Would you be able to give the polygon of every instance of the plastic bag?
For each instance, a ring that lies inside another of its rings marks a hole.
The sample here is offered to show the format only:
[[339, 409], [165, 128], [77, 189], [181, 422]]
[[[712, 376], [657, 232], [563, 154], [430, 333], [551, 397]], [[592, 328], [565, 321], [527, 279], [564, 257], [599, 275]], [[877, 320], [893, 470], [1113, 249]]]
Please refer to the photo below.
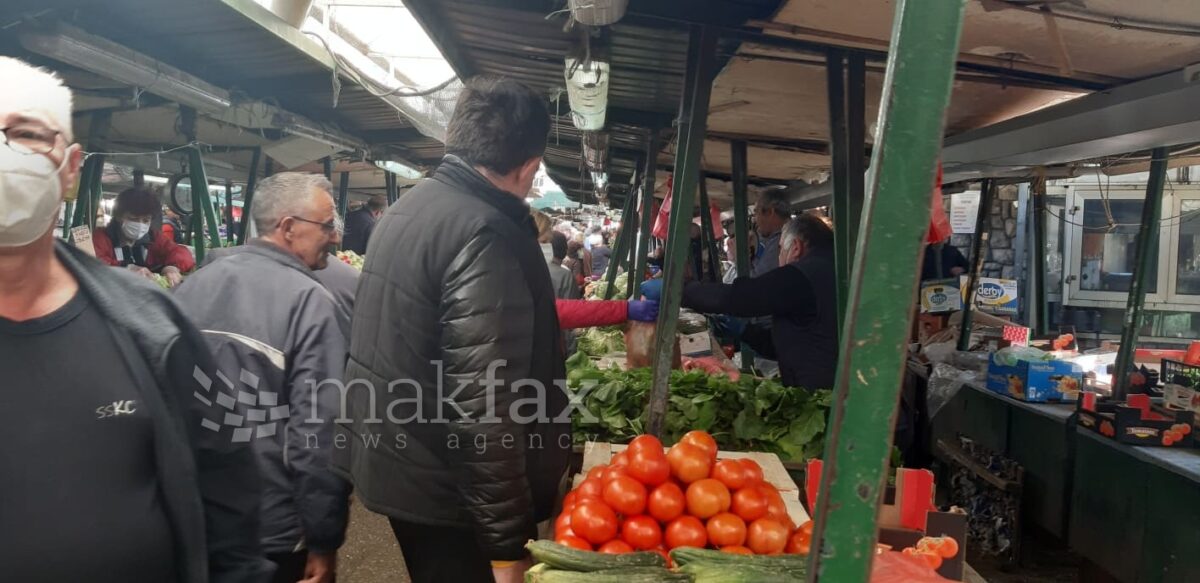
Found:
[[1052, 355], [1038, 349], [1026, 346], [1010, 346], [998, 350], [995, 354], [995, 360], [1000, 364], [1007, 366], [1015, 366], [1020, 362], [1037, 362], [1053, 360]]
[[652, 234], [655, 238], [662, 239], [667, 239], [669, 228], [670, 211], [672, 204], [672, 177], [668, 177], [666, 184], [667, 193], [663, 201], [659, 207], [652, 230]]
[[[929, 228], [926, 237], [927, 243], [932, 244], [941, 242], [949, 239], [953, 232], [949, 219], [944, 208], [942, 189], [943, 171], [940, 161], [937, 167], [936, 179], [931, 194], [931, 215]], [[985, 212], [985, 208], [979, 212]]]
[[872, 564], [870, 583], [939, 583], [952, 581], [941, 576], [924, 564], [913, 558], [894, 551], [887, 551], [876, 556]]
[[934, 364], [933, 370], [928, 380], [926, 398], [928, 414], [932, 418], [936, 416], [939, 410], [955, 396], [963, 384], [980, 379], [980, 373], [960, 370], [951, 365], [943, 363]]

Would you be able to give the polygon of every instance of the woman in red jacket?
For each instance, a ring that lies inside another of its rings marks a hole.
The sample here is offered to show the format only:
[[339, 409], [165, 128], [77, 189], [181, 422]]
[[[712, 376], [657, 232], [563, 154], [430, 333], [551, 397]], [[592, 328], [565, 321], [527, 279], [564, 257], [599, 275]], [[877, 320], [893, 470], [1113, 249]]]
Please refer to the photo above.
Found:
[[156, 194], [146, 189], [134, 187], [119, 193], [114, 205], [113, 219], [106, 228], [97, 231], [92, 238], [97, 258], [110, 265], [128, 268], [148, 278], [153, 272], [163, 275], [172, 287], [182, 282], [182, 274], [195, 268], [195, 261], [190, 251], [162, 233], [159, 226], [162, 220], [162, 207]]

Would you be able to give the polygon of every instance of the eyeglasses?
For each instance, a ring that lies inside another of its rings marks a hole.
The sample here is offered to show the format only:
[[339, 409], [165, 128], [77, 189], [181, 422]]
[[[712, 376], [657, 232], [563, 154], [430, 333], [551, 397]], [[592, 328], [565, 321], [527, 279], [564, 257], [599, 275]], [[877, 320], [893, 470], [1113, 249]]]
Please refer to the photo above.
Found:
[[303, 222], [320, 226], [325, 232], [336, 232], [341, 235], [344, 231], [344, 224], [342, 219], [340, 216], [336, 216], [332, 221], [326, 222], [321, 222], [312, 220], [297, 216], [290, 216], [292, 219]]
[[61, 132], [57, 131], [37, 122], [20, 122], [8, 127], [0, 128], [0, 133], [8, 147], [16, 152], [27, 155], [34, 154], [47, 154], [53, 151], [57, 143], [57, 138]]

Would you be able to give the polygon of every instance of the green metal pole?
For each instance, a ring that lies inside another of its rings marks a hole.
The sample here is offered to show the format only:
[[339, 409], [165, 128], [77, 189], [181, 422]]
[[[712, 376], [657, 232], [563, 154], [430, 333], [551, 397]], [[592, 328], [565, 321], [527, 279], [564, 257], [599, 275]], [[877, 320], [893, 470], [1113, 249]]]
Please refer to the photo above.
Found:
[[648, 433], [661, 436], [669, 395], [668, 382], [673, 362], [685, 264], [688, 255], [689, 229], [695, 202], [696, 181], [700, 175], [699, 171], [711, 94], [713, 74], [716, 69], [717, 33], [706, 26], [692, 24], [689, 37], [687, 66], [683, 88], [678, 128], [679, 145], [674, 168], [670, 227], [666, 245], [663, 289], [654, 342], [654, 359], [647, 428]]
[[70, 228], [76, 227], [85, 224], [85, 219], [89, 202], [89, 198], [92, 182], [92, 177], [95, 167], [96, 155], [89, 155], [86, 159], [81, 170], [77, 190], [76, 201], [70, 221]]
[[652, 229], [655, 182], [656, 184], [657, 159], [659, 148], [659, 131], [658, 127], [652, 127], [647, 144], [645, 166], [642, 177], [641, 202], [640, 226], [638, 234], [638, 244], [635, 250], [634, 275], [631, 275], [631, 280], [636, 278], [639, 283], [645, 278], [648, 262], [648, 255]]
[[[739, 140], [731, 141], [731, 157], [734, 219], [734, 232], [736, 260], [735, 266], [738, 277], [748, 277], [750, 273], [750, 253], [748, 244], [749, 228], [748, 197], [747, 187], [748, 179], [748, 161], [747, 142]], [[741, 358], [741, 368], [743, 372], [752, 372], [755, 358], [753, 349], [743, 341], [740, 346]]]
[[631, 194], [625, 198], [622, 209], [622, 224], [611, 250], [610, 259], [605, 275], [606, 284], [602, 299], [609, 300], [615, 291], [615, 281], [621, 262], [622, 257], [627, 253], [626, 240], [631, 238], [632, 233], [629, 222], [624, 219], [629, 216], [636, 203], [636, 197]]
[[639, 278], [635, 275], [636, 257], [639, 233], [640, 220], [638, 194], [632, 187], [627, 197], [632, 202], [630, 214], [622, 216], [622, 231], [628, 230], [626, 242], [626, 252], [622, 254], [621, 259], [627, 273], [626, 298], [631, 299], [637, 299], [636, 293], [640, 282]]
[[857, 583], [869, 581], [877, 534], [877, 514], [886, 482], [896, 411], [902, 384], [922, 252], [922, 240], [929, 223], [929, 196], [943, 135], [945, 112], [951, 92], [965, 0], [930, 2], [898, 0], [879, 115], [881, 130], [872, 155], [861, 230], [850, 284], [845, 323], [840, 339], [840, 350], [822, 478], [816, 506], [813, 551], [810, 556], [809, 581]]
[[100, 207], [103, 196], [102, 183], [105, 156], [102, 154], [96, 154], [92, 157], [95, 159], [93, 171], [90, 177], [91, 186], [88, 201], [88, 213], [85, 224], [88, 226], [90, 231], [94, 232], [95, 228], [97, 211]]
[[1046, 201], [1045, 178], [1040, 178], [1034, 181], [1031, 190], [1034, 202], [1033, 222], [1034, 238], [1034, 268], [1031, 276], [1035, 281], [1034, 290], [1036, 313], [1035, 330], [1040, 335], [1047, 335], [1049, 330], [1050, 316], [1046, 286], [1046, 230], [1048, 218]]
[[73, 218], [75, 203], [74, 201], [67, 201], [63, 215], [63, 222], [62, 237], [64, 240], [68, 239]]
[[[983, 255], [982, 242], [988, 239], [988, 232], [987, 228], [991, 206], [996, 194], [996, 186], [993, 179], [984, 179], [982, 183], [980, 200], [977, 215], [977, 221], [970, 251], [970, 268], [957, 345], [958, 351], [965, 351], [969, 349], [970, 335], [975, 307], [977, 287], [985, 257]], [[938, 253], [939, 269], [940, 274], [940, 253]]]
[[333, 166], [331, 157], [328, 156], [322, 159], [323, 168], [323, 172], [327, 180], [330, 180], [332, 183], [333, 173]]
[[226, 225], [226, 241], [232, 245], [235, 241], [233, 204], [232, 189], [232, 182], [226, 179], [225, 186], [225, 195], [226, 211], [225, 215]]
[[340, 174], [337, 210], [340, 217], [345, 218], [348, 212], [349, 195], [348, 191], [349, 187], [350, 176], [349, 172], [341, 172]]
[[1152, 149], [1152, 160], [1142, 213], [1141, 225], [1135, 248], [1137, 261], [1135, 265], [1124, 316], [1122, 336], [1118, 352], [1112, 386], [1114, 399], [1124, 402], [1129, 386], [1128, 376], [1133, 369], [1133, 358], [1143, 319], [1143, 310], [1148, 278], [1154, 267], [1158, 248], [1163, 191], [1168, 165], [1169, 149], [1165, 147]]
[[249, 223], [251, 222], [251, 215], [253, 199], [257, 183], [258, 168], [261, 160], [262, 151], [260, 147], [256, 147], [253, 151], [248, 177], [243, 194], [243, 206], [242, 219], [238, 233], [237, 244], [241, 245], [245, 243]]
[[[702, 169], [699, 179], [699, 199], [703, 248], [708, 250], [708, 263], [711, 281], [716, 282], [721, 280], [718, 256], [718, 247], [716, 242], [710, 210], [710, 202], [705, 179]], [[698, 281], [701, 274], [697, 274]]]
[[857, 251], [857, 243], [862, 213], [865, 185], [865, 177], [864, 158], [866, 150], [865, 73], [865, 57], [859, 53], [850, 53], [848, 57], [846, 92], [846, 114], [847, 150], [846, 160], [847, 198], [847, 235], [845, 239], [847, 243], [848, 265], [852, 265]]
[[197, 236], [192, 243], [195, 245], [197, 265], [203, 262], [205, 244], [204, 239], [204, 224], [208, 226], [210, 242], [213, 246], [220, 247], [220, 238], [217, 220], [209, 191], [206, 173], [201, 152], [198, 147], [188, 148], [190, 183], [193, 195], [193, 213]]
[[830, 150], [832, 166], [832, 191], [830, 207], [833, 223], [835, 272], [837, 280], [837, 297], [838, 323], [844, 322], [852, 261], [849, 249], [855, 242], [849, 239], [851, 231], [849, 205], [849, 189], [844, 67], [845, 51], [838, 49], [829, 49], [826, 54], [827, 102], [830, 125]]

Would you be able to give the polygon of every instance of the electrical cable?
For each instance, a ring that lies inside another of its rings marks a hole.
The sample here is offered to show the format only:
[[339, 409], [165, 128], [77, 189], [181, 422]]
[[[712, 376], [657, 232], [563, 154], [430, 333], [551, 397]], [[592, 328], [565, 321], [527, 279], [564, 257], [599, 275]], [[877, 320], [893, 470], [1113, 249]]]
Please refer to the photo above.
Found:
[[[1104, 14], [1067, 8], [1055, 5], [1049, 13], [1056, 18], [1086, 23], [1104, 25], [1119, 30], [1135, 30], [1152, 33], [1183, 36], [1200, 37], [1200, 29], [1187, 26], [1173, 25], [1166, 23], [1142, 21], [1110, 14]], [[1048, 5], [1044, 0], [1036, 0], [1028, 2], [1021, 2], [1013, 0], [999, 0], [1004, 4], [1013, 9], [1041, 15], [1045, 12], [1033, 5]]]
[[337, 65], [353, 80], [361, 86], [367, 92], [376, 97], [396, 96], [406, 98], [425, 97], [441, 91], [457, 80], [458, 76], [453, 76], [445, 81], [425, 90], [407, 91], [412, 88], [399, 87], [381, 92], [373, 91], [371, 85], [383, 88], [382, 84], [372, 79], [364, 77], [363, 73], [348, 63], [332, 49], [327, 40], [320, 34], [314, 31], [302, 31], [306, 34], [318, 39], [335, 64], [335, 75]]

